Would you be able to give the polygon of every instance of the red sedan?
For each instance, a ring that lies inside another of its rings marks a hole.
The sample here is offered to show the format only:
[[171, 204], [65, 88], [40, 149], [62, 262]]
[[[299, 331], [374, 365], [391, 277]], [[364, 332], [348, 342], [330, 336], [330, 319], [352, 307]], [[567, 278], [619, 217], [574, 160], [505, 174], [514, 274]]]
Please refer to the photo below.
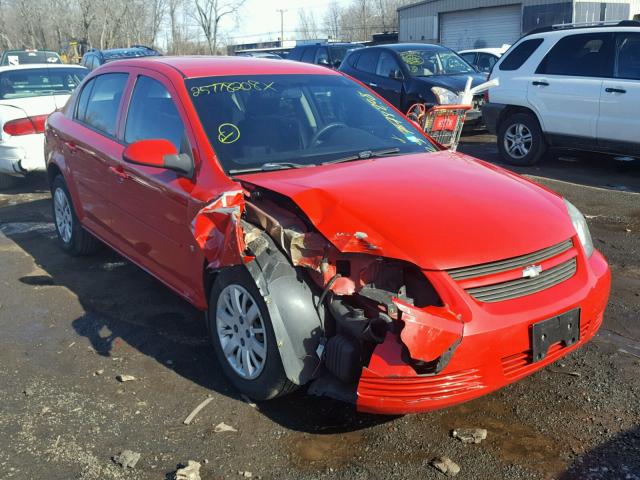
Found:
[[56, 227], [62, 248], [72, 254], [89, 254], [104, 242], [205, 312], [219, 367], [238, 389], [257, 401], [274, 398], [307, 383], [311, 392], [355, 402], [361, 411], [406, 414], [444, 407], [483, 395], [538, 370], [590, 340], [600, 327], [610, 291], [610, 272], [604, 257], [594, 249], [584, 217], [574, 206], [556, 194], [508, 171], [439, 147], [381, 97], [339, 72], [302, 63], [245, 58], [160, 58], [118, 61], [91, 72], [62, 111], [50, 116], [46, 130], [46, 154]]

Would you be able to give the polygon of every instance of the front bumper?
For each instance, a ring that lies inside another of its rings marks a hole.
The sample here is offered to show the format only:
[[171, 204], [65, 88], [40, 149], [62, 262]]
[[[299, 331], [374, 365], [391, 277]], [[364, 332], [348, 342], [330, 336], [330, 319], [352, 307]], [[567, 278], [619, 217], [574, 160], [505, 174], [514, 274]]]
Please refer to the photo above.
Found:
[[[606, 260], [597, 250], [590, 259], [584, 261], [574, 277], [553, 287], [535, 294], [499, 303], [482, 304], [465, 295], [464, 291], [455, 291], [445, 300], [455, 312], [464, 312], [465, 322], [463, 338], [444, 370], [436, 375], [419, 375], [403, 358], [404, 346], [395, 334], [388, 334], [384, 342], [376, 347], [368, 367], [363, 368], [357, 391], [357, 406], [359, 411], [383, 414], [408, 414], [438, 409], [464, 402], [491, 392], [535, 372], [588, 342], [597, 332], [602, 322], [610, 291], [611, 275]], [[569, 347], [559, 343], [551, 345], [545, 358], [537, 363], [532, 363], [530, 330], [532, 324], [555, 316], [577, 308], [581, 309], [580, 340]], [[444, 277], [438, 279], [439, 271], [431, 280], [441, 286], [446, 284]]]
[[482, 106], [482, 117], [485, 125], [489, 132], [494, 135], [497, 134], [498, 122], [500, 116], [507, 106], [503, 104], [493, 103], [489, 102]]

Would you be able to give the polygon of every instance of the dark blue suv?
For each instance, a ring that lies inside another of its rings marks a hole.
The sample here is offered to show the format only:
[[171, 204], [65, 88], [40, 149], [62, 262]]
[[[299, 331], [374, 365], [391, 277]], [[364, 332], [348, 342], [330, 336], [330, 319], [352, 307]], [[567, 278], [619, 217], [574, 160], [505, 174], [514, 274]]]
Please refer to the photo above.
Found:
[[110, 49], [102, 50], [94, 49], [90, 50], [82, 56], [81, 64], [91, 70], [93, 70], [103, 64], [109, 62], [122, 59], [136, 58], [150, 56], [157, 56], [161, 55], [158, 51], [150, 47], [139, 45], [135, 45], [127, 48]]

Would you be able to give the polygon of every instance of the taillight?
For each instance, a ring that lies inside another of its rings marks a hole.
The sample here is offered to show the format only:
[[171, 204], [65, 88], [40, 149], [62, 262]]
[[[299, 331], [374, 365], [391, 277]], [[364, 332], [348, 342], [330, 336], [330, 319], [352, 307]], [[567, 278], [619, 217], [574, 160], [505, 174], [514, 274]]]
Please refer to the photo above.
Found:
[[44, 133], [46, 120], [49, 115], [40, 115], [36, 116], [10, 120], [4, 124], [3, 129], [7, 134], [14, 136], [29, 135], [29, 134]]
[[485, 90], [485, 92], [483, 94], [484, 99], [485, 103], [489, 103], [489, 90]]

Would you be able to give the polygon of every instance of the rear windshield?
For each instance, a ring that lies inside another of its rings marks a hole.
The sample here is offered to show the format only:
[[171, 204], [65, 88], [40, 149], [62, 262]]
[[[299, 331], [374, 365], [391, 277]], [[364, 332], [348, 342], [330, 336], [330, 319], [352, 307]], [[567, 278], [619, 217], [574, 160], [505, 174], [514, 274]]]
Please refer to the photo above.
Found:
[[455, 52], [446, 50], [424, 49], [398, 52], [401, 58], [412, 76], [425, 77], [436, 75], [449, 75], [471, 73], [475, 73], [475, 70]]
[[332, 161], [363, 152], [391, 151], [395, 154], [402, 154], [435, 151], [435, 147], [405, 118], [376, 96], [353, 81], [339, 75], [255, 75], [239, 77], [213, 77], [186, 79], [186, 85], [204, 128], [223, 168], [230, 172], [258, 168], [267, 163], [293, 162], [297, 164], [312, 165]]
[[40, 68], [13, 70], [0, 73], [0, 99], [9, 99], [33, 97], [49, 95], [53, 95], [70, 94], [88, 73], [86, 68]]
[[32, 64], [55, 63], [57, 64], [62, 63], [58, 54], [54, 52], [38, 51], [31, 52], [27, 51], [18, 51], [14, 52], [7, 52], [3, 58], [2, 65], [13, 65]]

